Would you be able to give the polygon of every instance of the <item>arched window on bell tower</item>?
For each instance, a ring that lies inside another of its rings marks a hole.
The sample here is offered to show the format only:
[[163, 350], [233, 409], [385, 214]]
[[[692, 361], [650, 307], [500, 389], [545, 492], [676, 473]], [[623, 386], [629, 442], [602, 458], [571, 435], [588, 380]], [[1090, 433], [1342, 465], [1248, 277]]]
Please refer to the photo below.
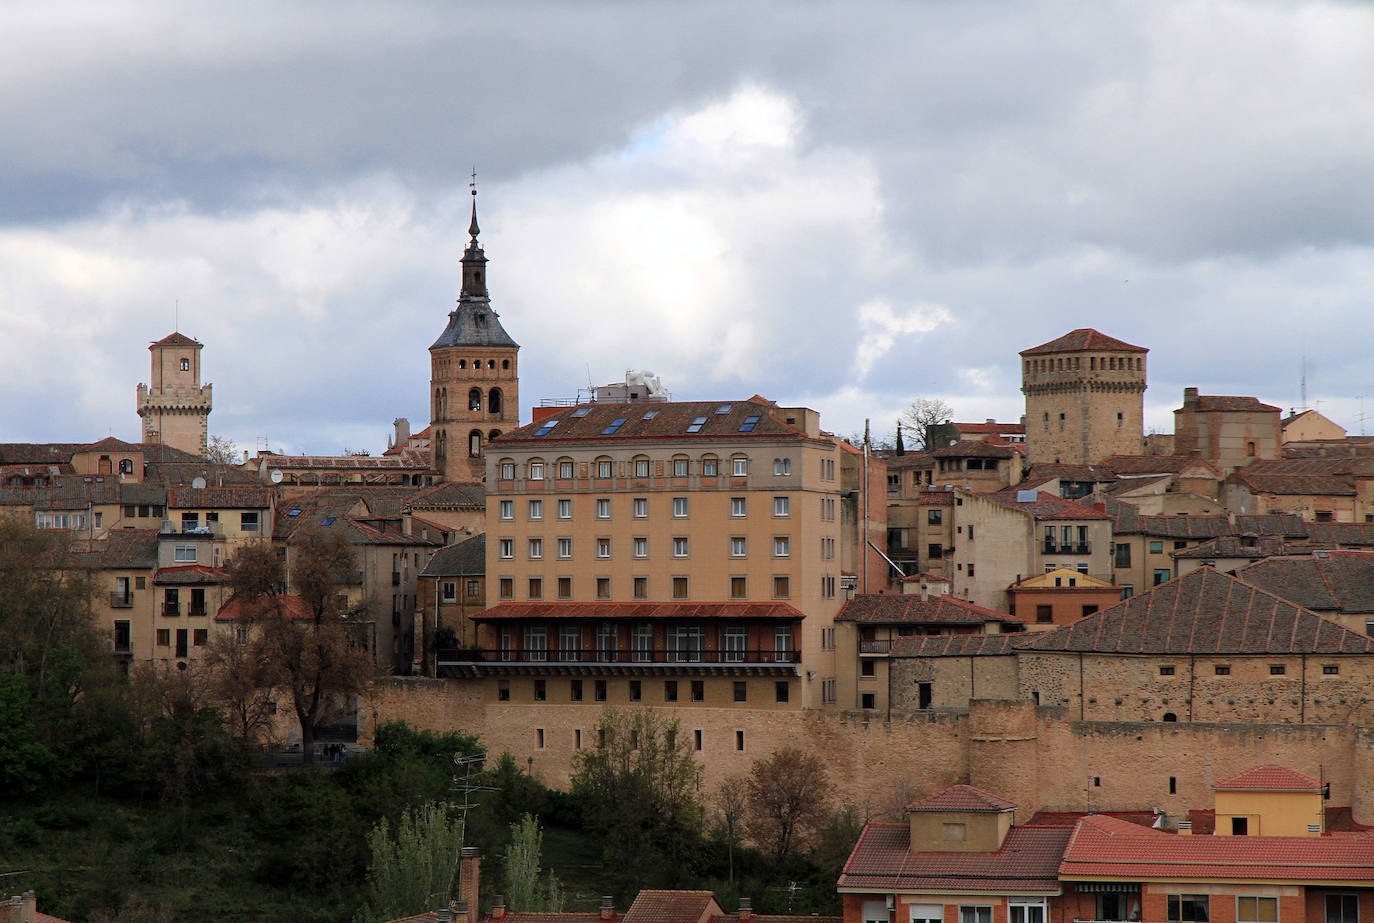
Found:
[[492, 415], [500, 415], [502, 411], [502, 394], [500, 388], [493, 388], [489, 391], [488, 400], [488, 412]]
[[481, 412], [482, 408], [482, 396], [480, 388], [472, 388], [469, 393], [469, 411], [476, 412]]
[[482, 436], [481, 432], [477, 430], [472, 430], [469, 436], [469, 456], [475, 458], [480, 457], [482, 448]]

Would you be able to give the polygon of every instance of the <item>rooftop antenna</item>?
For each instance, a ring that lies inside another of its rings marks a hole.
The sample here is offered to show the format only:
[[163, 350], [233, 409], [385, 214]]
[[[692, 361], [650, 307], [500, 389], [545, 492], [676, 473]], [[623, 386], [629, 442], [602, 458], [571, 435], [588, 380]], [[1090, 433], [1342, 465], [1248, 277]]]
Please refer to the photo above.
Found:
[[1309, 409], [1307, 403], [1306, 360], [1305, 352], [1301, 360], [1301, 379], [1300, 383], [1301, 395], [1301, 406], [1304, 413]]
[[174, 301], [174, 332], [179, 332], [179, 299]]
[[1366, 423], [1366, 418], [1364, 404], [1365, 395], [1363, 394], [1358, 395], [1359, 401], [1359, 410], [1358, 421], [1360, 425], [1360, 431], [1362, 437], [1366, 435], [1365, 425]]

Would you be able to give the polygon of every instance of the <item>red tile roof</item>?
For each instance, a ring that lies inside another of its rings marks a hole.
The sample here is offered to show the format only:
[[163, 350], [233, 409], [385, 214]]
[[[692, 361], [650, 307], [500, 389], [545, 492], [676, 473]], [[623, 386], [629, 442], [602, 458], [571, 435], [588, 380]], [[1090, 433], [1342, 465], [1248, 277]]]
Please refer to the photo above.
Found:
[[904, 810], [908, 812], [932, 812], [997, 813], [1014, 810], [1017, 805], [1000, 797], [965, 784], [957, 784], [940, 792], [907, 805]]
[[[769, 403], [737, 401], [589, 404], [567, 408], [502, 435], [492, 445], [558, 445], [573, 442], [598, 442], [615, 443], [640, 440], [709, 440], [807, 439], [801, 427], [787, 424], [780, 419], [785, 414]], [[697, 419], [702, 419], [698, 432], [687, 432]], [[611, 434], [605, 433], [618, 419], [623, 421]], [[749, 417], [758, 417], [752, 424], [745, 424]], [[752, 425], [751, 429], [740, 431], [744, 425]]]
[[997, 444], [976, 440], [961, 440], [952, 445], [937, 448], [931, 454], [937, 458], [957, 457], [1010, 458], [1017, 454], [1015, 450], [1004, 444]]
[[622, 619], [645, 620], [725, 618], [737, 620], [801, 620], [804, 614], [787, 603], [760, 603], [726, 602], [711, 603], [631, 602], [544, 602], [540, 603], [502, 603], [470, 616], [477, 621], [520, 619]]
[[1101, 333], [1091, 328], [1079, 328], [1051, 341], [1020, 352], [1021, 357], [1091, 350], [1098, 351], [1107, 351], [1148, 352], [1147, 348], [1135, 346]]
[[[955, 624], [964, 625], [1014, 621], [1007, 615], [952, 596], [936, 596], [923, 599], [915, 595], [887, 594], [859, 594], [847, 602], [835, 617], [835, 621], [849, 621], [865, 623], [908, 624]], [[947, 582], [947, 578], [929, 578]]]
[[1342, 546], [1356, 546], [1366, 548], [1374, 548], [1374, 523], [1342, 523], [1330, 522], [1320, 523], [1314, 522], [1306, 525], [1312, 541], [1333, 543]]
[[622, 917], [622, 923], [706, 923], [710, 918], [721, 914], [722, 910], [712, 891], [668, 890], [658, 890], [644, 889], [639, 892], [631, 906]]
[[120, 440], [111, 435], [103, 439], [80, 448], [79, 451], [86, 452], [140, 452], [144, 449], [142, 444], [135, 444]]
[[1248, 583], [1266, 590], [1306, 608], [1321, 612], [1374, 613], [1374, 554], [1362, 551], [1323, 551], [1319, 557], [1310, 546], [1288, 546], [1291, 557], [1272, 557], [1249, 565], [1237, 572], [1238, 577]]
[[1032, 501], [1022, 501], [1018, 499], [1019, 494], [1026, 493], [1013, 487], [1002, 491], [982, 495], [985, 499], [1002, 506], [1029, 514], [1040, 520], [1064, 520], [1111, 519], [1107, 512], [1042, 491], [1036, 491], [1036, 499]]
[[226, 569], [200, 565], [183, 565], [179, 566], [158, 568], [154, 576], [154, 584], [167, 586], [217, 584], [225, 583], [228, 579]]
[[1214, 411], [1223, 412], [1280, 412], [1280, 408], [1262, 403], [1254, 397], [1244, 396], [1232, 396], [1198, 395], [1195, 402], [1185, 401], [1186, 408], [1210, 412]]
[[[230, 598], [215, 615], [215, 621], [220, 622], [233, 621], [239, 618], [248, 616], [252, 612], [260, 613], [268, 611], [269, 602], [265, 600], [245, 601], [236, 596]], [[276, 597], [280, 601], [287, 618], [312, 618], [313, 614], [308, 605], [299, 595], [289, 594]]]
[[237, 486], [195, 488], [191, 487], [167, 487], [167, 507], [181, 509], [266, 509], [271, 506], [272, 490], [265, 486]]
[[1252, 768], [1215, 782], [1213, 788], [1217, 791], [1298, 792], [1321, 792], [1325, 786], [1319, 780], [1286, 767], [1275, 765], [1265, 765]]
[[151, 346], [164, 347], [178, 347], [182, 346], [201, 347], [201, 343], [179, 332], [175, 332], [165, 337], [152, 343]]
[[1024, 434], [1026, 430], [1024, 423], [954, 423], [953, 425], [962, 434]]
[[1105, 878], [1120, 881], [1160, 880], [1184, 883], [1224, 880], [1261, 880], [1268, 883], [1374, 882], [1374, 836], [1367, 834], [1342, 834], [1317, 837], [1181, 836], [1148, 829], [1111, 817], [1093, 815], [1080, 820], [1072, 834], [1057, 873], [1065, 880]]
[[1009, 831], [999, 851], [979, 853], [955, 852], [911, 852], [910, 847], [910, 824], [875, 822], [867, 825], [843, 869], [837, 887], [842, 891], [948, 891], [958, 893], [1025, 893], [1058, 894], [1061, 890], [1056, 874], [1066, 844], [1071, 833], [1070, 829], [1015, 827]]
[[1356, 491], [1352, 478], [1338, 475], [1272, 475], [1253, 473], [1240, 469], [1232, 475], [1233, 482], [1244, 485], [1253, 493], [1274, 495], [1355, 496]]
[[1067, 626], [1025, 638], [1016, 647], [1029, 650], [1137, 654], [1206, 654], [1374, 653], [1374, 640], [1347, 630], [1317, 614], [1242, 581], [1205, 566]]

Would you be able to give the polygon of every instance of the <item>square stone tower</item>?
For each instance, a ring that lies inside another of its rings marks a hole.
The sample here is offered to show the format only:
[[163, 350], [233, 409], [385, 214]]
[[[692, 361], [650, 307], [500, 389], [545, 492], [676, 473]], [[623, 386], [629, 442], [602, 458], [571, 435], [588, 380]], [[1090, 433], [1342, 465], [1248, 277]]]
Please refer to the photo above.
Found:
[[1143, 393], [1146, 388], [1146, 348], [1131, 345], [1089, 328], [1078, 329], [1047, 343], [1021, 352], [1026, 412], [1026, 434], [1028, 461], [1032, 464], [1095, 464], [1113, 455], [1138, 455], [1143, 448]]
[[201, 366], [200, 355], [203, 344], [177, 331], [150, 345], [151, 359], [150, 384], [139, 384], [137, 388], [137, 411], [142, 420], [142, 440], [144, 444], [164, 444], [195, 455], [204, 456], [207, 450], [208, 432], [208, 416], [212, 408], [212, 384], [200, 385]]

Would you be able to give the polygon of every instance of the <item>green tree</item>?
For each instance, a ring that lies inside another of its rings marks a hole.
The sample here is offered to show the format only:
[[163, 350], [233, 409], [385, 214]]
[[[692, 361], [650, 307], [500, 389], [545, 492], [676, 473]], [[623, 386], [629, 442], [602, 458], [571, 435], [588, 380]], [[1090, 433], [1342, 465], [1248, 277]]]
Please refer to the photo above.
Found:
[[12, 795], [32, 795], [41, 787], [48, 769], [54, 760], [54, 755], [40, 740], [32, 719], [30, 696], [26, 681], [21, 675], [0, 676], [0, 791]]
[[[367, 919], [383, 921], [420, 913], [435, 907], [447, 906], [450, 900], [457, 898], [456, 889], [464, 838], [462, 817], [444, 805], [428, 802], [419, 808], [402, 813], [393, 833], [386, 817], [376, 824], [367, 837], [371, 858], [368, 874]], [[466, 899], [475, 901], [477, 896], [471, 895]]]
[[301, 601], [298, 606], [279, 592], [284, 572], [281, 560], [269, 543], [244, 545], [228, 566], [234, 595], [243, 602], [245, 642], [257, 648], [247, 660], [267, 666], [261, 681], [265, 687], [280, 690], [290, 700], [300, 731], [304, 760], [314, 759], [314, 742], [319, 728], [344, 715], [352, 700], [375, 674], [375, 665], [359, 637], [359, 626], [341, 604], [341, 585], [354, 568], [353, 552], [344, 533], [316, 528], [299, 531], [291, 540], [293, 559], [290, 573], [292, 586]]
[[754, 840], [770, 850], [776, 863], [785, 860], [796, 847], [800, 839], [811, 832], [827, 818], [828, 805], [833, 790], [823, 763], [818, 757], [796, 748], [787, 747], [754, 762], [747, 784], [749, 829]]
[[666, 720], [650, 709], [628, 713], [606, 710], [594, 731], [598, 746], [579, 751], [575, 758], [572, 793], [582, 810], [584, 828], [599, 833], [603, 846], [603, 862], [620, 894], [652, 884], [671, 886], [691, 877], [702, 857], [702, 808], [697, 799], [701, 772], [686, 741], [682, 739], [677, 720]]
[[538, 822], [531, 814], [525, 814], [517, 823], [510, 825], [511, 841], [503, 853], [506, 884], [505, 900], [508, 907], [516, 911], [563, 911], [564, 893], [560, 882], [551, 870], [541, 878], [542, 846], [543, 834]]

